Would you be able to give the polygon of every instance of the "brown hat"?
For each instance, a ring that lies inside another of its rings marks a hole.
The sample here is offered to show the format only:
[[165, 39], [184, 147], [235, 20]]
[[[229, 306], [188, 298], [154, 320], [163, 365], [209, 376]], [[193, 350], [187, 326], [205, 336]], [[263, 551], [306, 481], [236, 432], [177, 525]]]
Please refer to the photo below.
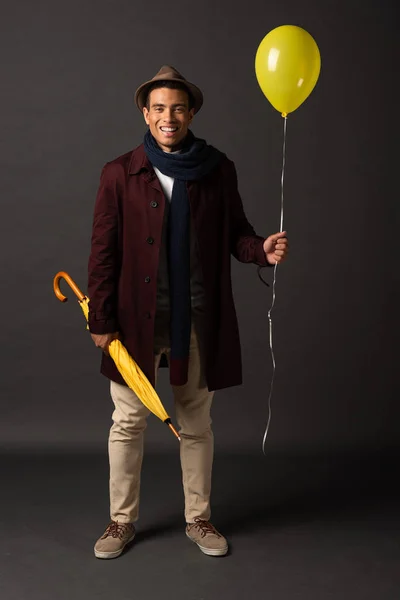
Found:
[[194, 103], [194, 112], [197, 113], [200, 109], [203, 103], [203, 94], [199, 88], [185, 79], [177, 70], [170, 66], [164, 65], [155, 76], [151, 80], [144, 83], [135, 91], [135, 102], [141, 113], [146, 103], [149, 88], [157, 81], [173, 81], [181, 83], [186, 87], [193, 97]]

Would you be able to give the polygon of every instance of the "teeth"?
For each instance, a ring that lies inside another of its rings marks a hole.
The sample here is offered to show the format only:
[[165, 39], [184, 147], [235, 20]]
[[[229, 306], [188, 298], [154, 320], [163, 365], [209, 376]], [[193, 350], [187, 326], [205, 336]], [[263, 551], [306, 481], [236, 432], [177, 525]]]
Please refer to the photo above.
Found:
[[161, 127], [161, 130], [165, 132], [173, 132], [177, 131], [177, 128], [165, 127]]

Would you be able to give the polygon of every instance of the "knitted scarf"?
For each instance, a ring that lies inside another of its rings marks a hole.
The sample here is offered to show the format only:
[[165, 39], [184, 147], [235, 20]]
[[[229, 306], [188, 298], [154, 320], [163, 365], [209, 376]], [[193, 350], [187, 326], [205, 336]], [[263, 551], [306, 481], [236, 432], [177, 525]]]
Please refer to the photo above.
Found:
[[191, 330], [190, 256], [190, 208], [187, 187], [187, 181], [202, 179], [217, 166], [224, 155], [201, 139], [197, 138], [189, 130], [180, 153], [165, 153], [158, 145], [149, 130], [144, 137], [144, 148], [149, 161], [162, 173], [174, 179], [168, 225], [168, 255], [170, 290], [171, 321], [170, 328], [171, 342], [170, 381], [172, 385], [184, 385], [188, 379], [189, 354]]

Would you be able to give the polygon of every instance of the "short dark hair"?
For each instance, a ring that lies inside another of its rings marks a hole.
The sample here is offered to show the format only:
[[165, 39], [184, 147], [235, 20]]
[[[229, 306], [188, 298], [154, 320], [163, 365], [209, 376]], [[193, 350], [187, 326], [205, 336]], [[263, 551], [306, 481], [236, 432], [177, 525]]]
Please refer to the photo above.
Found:
[[182, 83], [174, 81], [166, 80], [161, 80], [153, 83], [149, 88], [147, 94], [145, 105], [148, 111], [150, 107], [149, 101], [150, 95], [153, 90], [161, 88], [176, 89], [181, 90], [186, 92], [188, 96], [188, 106], [190, 111], [194, 106], [194, 99], [190, 91], [187, 86]]

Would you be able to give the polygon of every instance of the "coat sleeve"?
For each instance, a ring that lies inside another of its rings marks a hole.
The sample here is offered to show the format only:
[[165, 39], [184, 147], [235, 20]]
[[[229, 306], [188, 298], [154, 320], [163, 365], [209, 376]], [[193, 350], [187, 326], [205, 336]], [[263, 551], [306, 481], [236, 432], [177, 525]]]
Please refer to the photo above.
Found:
[[267, 260], [263, 248], [264, 238], [256, 234], [254, 229], [247, 219], [245, 214], [241, 197], [238, 190], [238, 185], [236, 169], [232, 161], [228, 161], [228, 195], [230, 222], [230, 246], [231, 254], [239, 261], [245, 263], [254, 263], [261, 266], [271, 266]]
[[119, 328], [117, 318], [117, 293], [119, 264], [118, 251], [118, 202], [117, 181], [114, 166], [108, 164], [103, 168], [100, 179], [100, 183], [95, 203], [91, 242], [91, 249], [88, 265], [89, 328], [91, 333], [100, 334], [117, 332]]

